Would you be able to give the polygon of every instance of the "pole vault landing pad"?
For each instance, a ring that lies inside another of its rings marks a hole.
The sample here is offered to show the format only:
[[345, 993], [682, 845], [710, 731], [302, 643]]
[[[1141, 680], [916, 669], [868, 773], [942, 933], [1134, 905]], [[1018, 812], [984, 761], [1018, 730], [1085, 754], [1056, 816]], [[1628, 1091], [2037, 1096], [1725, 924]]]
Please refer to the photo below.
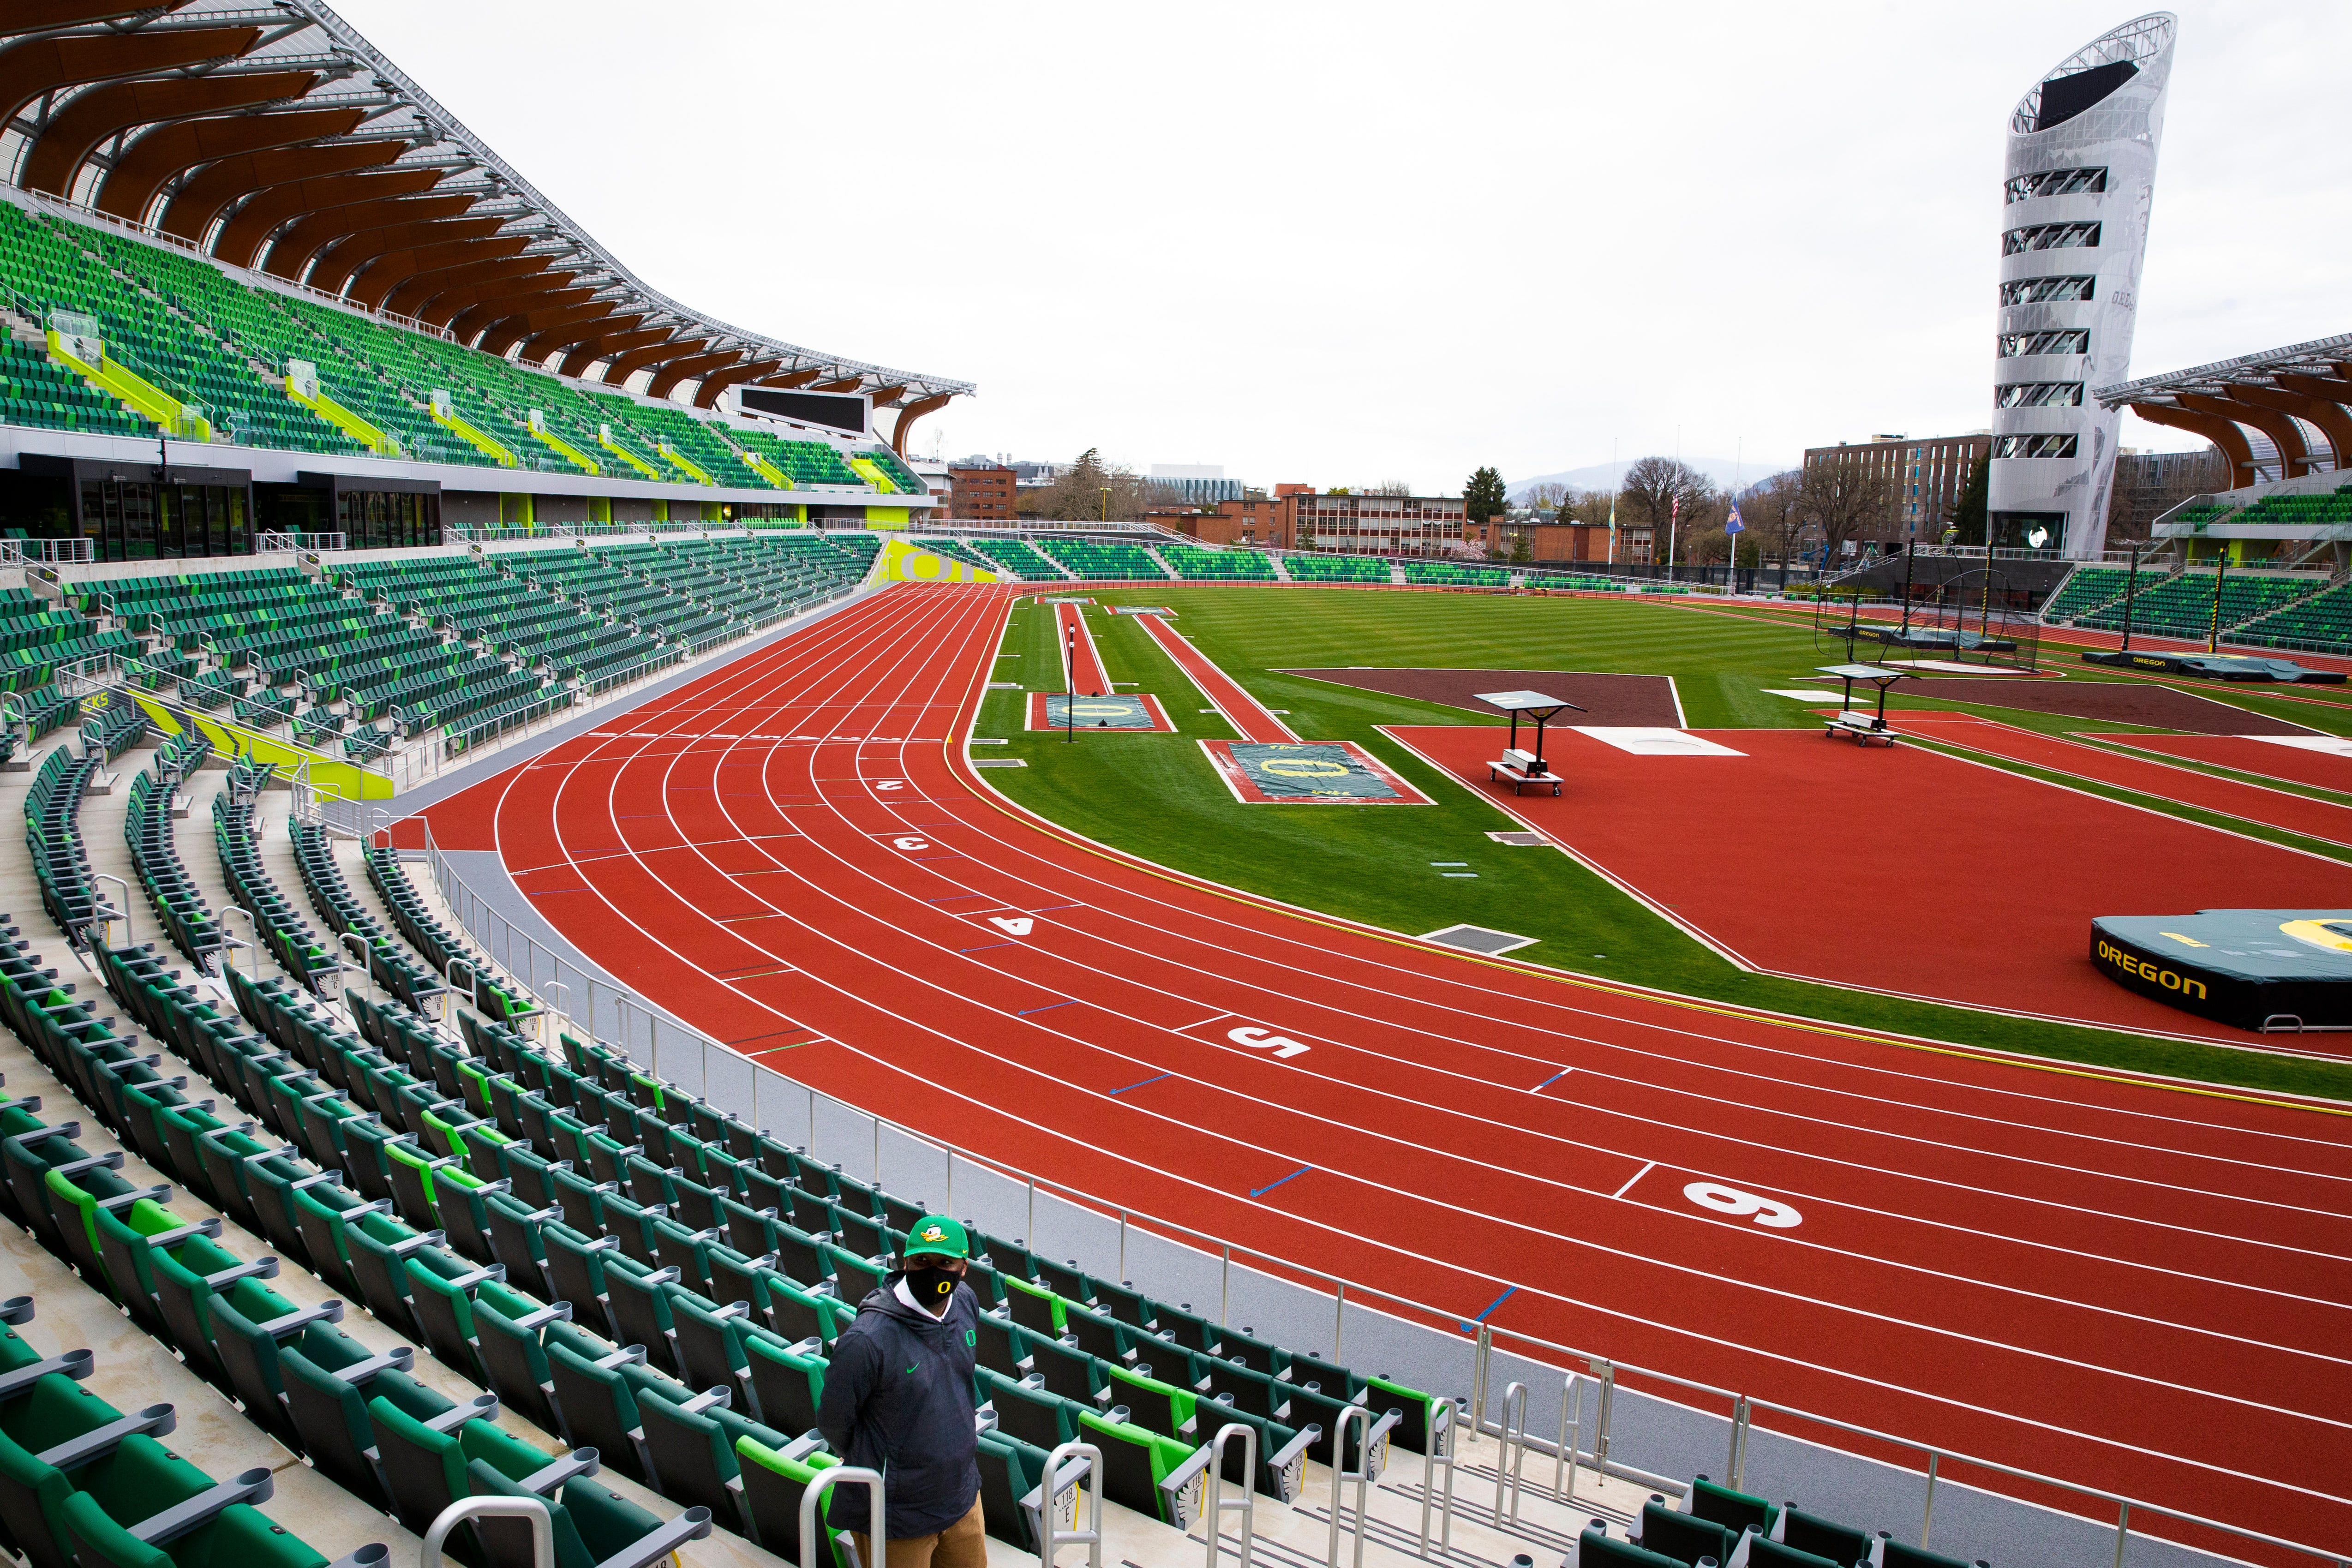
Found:
[[2124, 986], [2202, 1017], [2256, 1032], [2352, 1029], [2352, 908], [2324, 910], [2208, 910], [2175, 916], [2102, 917], [2092, 921], [2091, 956], [2101, 971]]
[[1241, 804], [1429, 805], [1429, 798], [1359, 745], [1352, 742], [1266, 742], [1203, 740], [1199, 742], [1228, 788]]
[[1066, 728], [1137, 732], [1173, 732], [1175, 728], [1154, 696], [1125, 693], [1097, 696], [1032, 692], [1030, 699], [1026, 728], [1031, 731], [1059, 730]]

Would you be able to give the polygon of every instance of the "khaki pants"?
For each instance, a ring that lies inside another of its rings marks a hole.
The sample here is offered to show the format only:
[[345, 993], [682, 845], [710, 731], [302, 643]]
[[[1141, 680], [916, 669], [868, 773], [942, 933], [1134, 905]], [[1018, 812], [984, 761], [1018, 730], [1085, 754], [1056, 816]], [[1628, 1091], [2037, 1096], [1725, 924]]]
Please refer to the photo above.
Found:
[[[986, 1568], [987, 1553], [983, 1513], [977, 1497], [965, 1517], [942, 1531], [922, 1536], [887, 1541], [886, 1568]], [[867, 1536], [852, 1533], [862, 1568], [875, 1568]]]

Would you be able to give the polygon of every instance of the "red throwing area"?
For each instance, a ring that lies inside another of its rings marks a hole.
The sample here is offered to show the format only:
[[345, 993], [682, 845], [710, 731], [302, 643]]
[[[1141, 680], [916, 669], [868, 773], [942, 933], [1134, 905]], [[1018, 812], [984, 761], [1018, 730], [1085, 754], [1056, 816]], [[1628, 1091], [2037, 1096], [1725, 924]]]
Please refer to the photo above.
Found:
[[[2352, 1542], [2352, 1138], [2340, 1120], [2262, 1096], [2193, 1097], [2143, 1080], [1940, 1049], [1457, 953], [1206, 884], [1076, 840], [998, 797], [957, 745], [984, 693], [1010, 596], [993, 586], [897, 585], [648, 701], [430, 811], [438, 842], [493, 843], [536, 907], [594, 962], [742, 1054], [926, 1134], [1171, 1222], [1414, 1301], [1442, 1328], [1481, 1316], [1503, 1339], [1527, 1334], [2295, 1538]], [[1640, 825], [1618, 829], [1704, 899], [1708, 876], [1738, 877], [1764, 916], [1899, 967], [1921, 960], [1979, 908], [1969, 889], [1998, 885], [2005, 921], [2030, 920], [2057, 868], [2014, 826], [1977, 865], [1937, 850], [1897, 874], [1901, 835], [1790, 854], [1790, 825], [1881, 821], [1888, 798], [1953, 808], [1979, 833], [2003, 818], [1974, 797], [2000, 792], [2044, 837], [2145, 879], [2176, 826], [2109, 807], [2076, 817], [2075, 795], [1906, 749], [1861, 752], [1803, 732], [1729, 738], [1748, 758], [1602, 758], [1555, 731], [1563, 773]], [[1188, 671], [1244, 715], [1245, 694], [1180, 640]], [[1482, 769], [1496, 730], [1418, 731], [1470, 739], [1463, 764]], [[1532, 816], [1577, 805], [1570, 796], [1501, 802]], [[1778, 773], [1768, 816], [1739, 793]]]
[[2352, 844], [2352, 805], [2339, 805], [2172, 766], [2158, 761], [2118, 754], [2076, 742], [1971, 716], [1949, 713], [1904, 713], [1895, 720], [1895, 728], [2001, 758], [2174, 801], [2337, 844]]
[[[2341, 905], [2345, 866], [1914, 747], [1858, 748], [1809, 729], [1701, 731], [1744, 757], [1635, 756], [1572, 731], [1553, 730], [1549, 755], [1564, 794], [1517, 797], [1486, 779], [1498, 732], [1488, 727], [1397, 727], [1388, 731], [1677, 921], [1757, 968], [1838, 984], [2127, 1028], [2242, 1040], [2255, 1038], [2130, 993], [2096, 972], [2087, 954], [2091, 920], [2099, 915], [2177, 912], [2202, 908]], [[1885, 822], [1855, 843], [1792, 851], [1790, 824]], [[1885, 821], [1895, 801], [1903, 802], [1902, 821]], [[2297, 1042], [2325, 1051], [2331, 1036]]]
[[2095, 736], [2106, 742], [2221, 766], [2245, 773], [2352, 795], [2352, 752], [2292, 746], [2241, 735], [2157, 735], [2123, 733]]

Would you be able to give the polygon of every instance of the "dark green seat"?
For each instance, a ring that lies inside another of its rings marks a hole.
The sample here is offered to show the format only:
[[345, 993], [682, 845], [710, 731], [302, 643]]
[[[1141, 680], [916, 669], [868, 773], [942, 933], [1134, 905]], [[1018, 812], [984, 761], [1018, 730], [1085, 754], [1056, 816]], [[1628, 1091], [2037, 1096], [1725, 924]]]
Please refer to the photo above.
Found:
[[1729, 1560], [1735, 1537], [1720, 1524], [1692, 1514], [1672, 1510], [1654, 1501], [1645, 1503], [1640, 1516], [1637, 1542], [1641, 1548], [1696, 1567], [1703, 1557], [1721, 1565]]
[[1575, 1560], [1576, 1568], [1685, 1568], [1681, 1561], [1607, 1535], [1605, 1522], [1594, 1518], [1579, 1537]]
[[746, 1355], [746, 1374], [752, 1411], [762, 1424], [786, 1434], [803, 1435], [816, 1428], [826, 1363], [817, 1352], [822, 1343], [809, 1340], [788, 1345], [781, 1337], [755, 1327], [745, 1330], [741, 1341]]
[[1702, 1474], [1695, 1479], [1686, 1506], [1690, 1513], [1720, 1525], [1736, 1538], [1750, 1527], [1769, 1537], [1779, 1511], [1765, 1499], [1713, 1483], [1709, 1478]]
[[1770, 1537], [1784, 1545], [1842, 1563], [1859, 1563], [1869, 1552], [1871, 1544], [1868, 1535], [1829, 1520], [1805, 1513], [1791, 1503], [1784, 1503]]

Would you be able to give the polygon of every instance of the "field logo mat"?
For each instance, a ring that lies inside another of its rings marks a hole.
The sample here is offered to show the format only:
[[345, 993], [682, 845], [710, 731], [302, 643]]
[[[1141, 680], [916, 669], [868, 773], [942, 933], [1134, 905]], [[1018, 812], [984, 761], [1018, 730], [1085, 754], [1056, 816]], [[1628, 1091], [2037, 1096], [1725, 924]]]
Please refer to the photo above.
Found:
[[1204, 740], [1199, 742], [1230, 791], [1242, 804], [1432, 804], [1427, 797], [1355, 742], [1268, 742]]
[[992, 583], [1000, 580], [997, 574], [944, 555], [905, 539], [889, 539], [883, 543], [877, 576], [879, 581], [922, 583]]
[[1174, 729], [1155, 696], [1123, 693], [1098, 696], [1031, 692], [1026, 728], [1033, 731], [1072, 729], [1147, 732], [1173, 732]]
[[1113, 607], [1113, 615], [1134, 616], [1155, 616], [1173, 618], [1177, 613], [1171, 608], [1167, 606], [1146, 606], [1118, 605]]

